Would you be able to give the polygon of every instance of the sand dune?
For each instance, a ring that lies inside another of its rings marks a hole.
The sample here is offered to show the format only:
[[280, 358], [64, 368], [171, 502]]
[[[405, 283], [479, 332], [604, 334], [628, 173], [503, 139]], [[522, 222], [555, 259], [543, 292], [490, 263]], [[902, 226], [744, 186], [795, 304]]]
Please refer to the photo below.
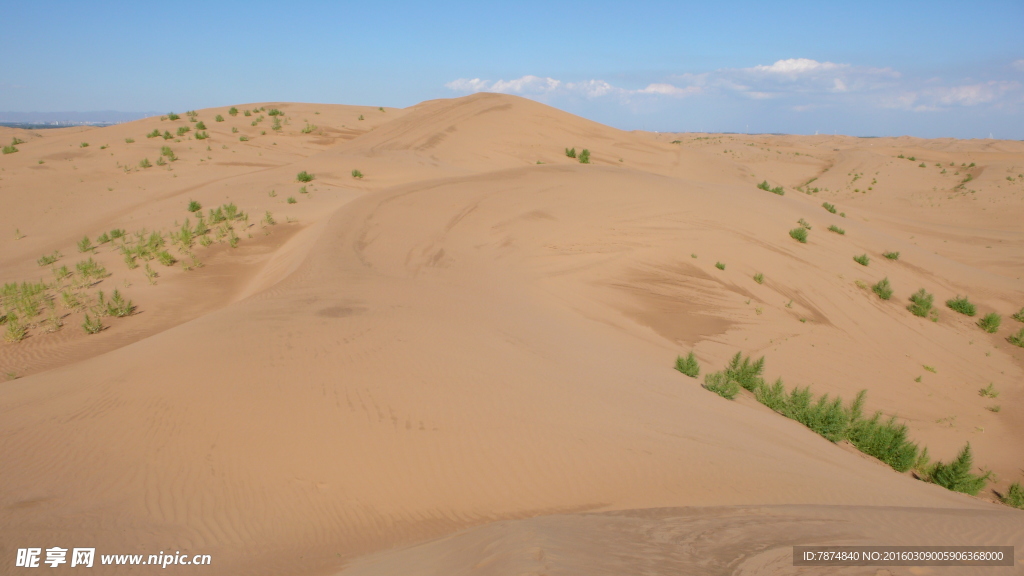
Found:
[[[559, 573], [789, 573], [788, 545], [847, 542], [1024, 545], [1020, 512], [995, 503], [992, 489], [975, 499], [915, 479], [772, 412], [747, 395], [728, 402], [672, 369], [676, 355], [694, 350], [707, 374], [738, 351], [767, 358], [767, 377], [845, 397], [868, 390], [868, 409], [899, 415], [935, 458], [949, 459], [969, 440], [977, 463], [997, 473], [997, 492], [1022, 477], [1024, 351], [1005, 340], [1023, 325], [1008, 317], [1024, 305], [1024, 144], [1012, 142], [622, 132], [516, 97], [483, 94], [400, 109], [281, 103], [248, 104], [249, 117], [219, 109], [197, 111], [211, 138], [144, 136], [195, 124], [154, 118], [106, 128], [0, 133], [26, 142], [1, 158], [0, 265], [4, 282], [54, 278], [36, 259], [58, 249], [57, 267], [92, 256], [112, 274], [80, 292], [84, 301], [119, 287], [139, 308], [94, 336], [80, 330], [84, 310], [68, 309], [62, 330], [47, 334], [40, 314], [22, 342], [0, 344], [0, 370], [20, 377], [0, 384], [1, 557], [23, 546], [94, 546], [107, 553], [150, 553], [173, 549], [214, 555], [213, 574]], [[221, 240], [177, 257], [151, 284], [108, 243], [80, 254], [75, 242], [111, 229], [172, 231], [182, 226], [192, 199], [208, 210], [231, 201], [250, 218], [236, 221], [237, 249]], [[997, 310], [1004, 324], [994, 335], [941, 305], [956, 294], [969, 294], [982, 314]], [[936, 294], [937, 323], [906, 311], [906, 298], [920, 287]], [[881, 301], [865, 287], [887, 276], [896, 290], [893, 301]], [[812, 227], [807, 245], [787, 235], [802, 218]], [[170, 146], [178, 160], [147, 168], [164, 146]], [[569, 147], [592, 151], [591, 165], [564, 156]], [[786, 190], [782, 197], [755, 187], [763, 179]], [[280, 109], [287, 123], [273, 131], [271, 109]], [[977, 394], [989, 382], [1001, 393], [995, 400]], [[310, 183], [296, 182], [300, 170], [316, 175]]]

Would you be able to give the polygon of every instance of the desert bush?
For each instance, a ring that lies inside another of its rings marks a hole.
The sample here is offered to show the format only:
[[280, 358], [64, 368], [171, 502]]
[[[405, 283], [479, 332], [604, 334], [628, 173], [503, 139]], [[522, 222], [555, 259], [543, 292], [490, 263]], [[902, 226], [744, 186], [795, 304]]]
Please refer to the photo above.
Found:
[[289, 204], [293, 204], [297, 203], [297, 200], [292, 196], [291, 196], [287, 198], [286, 202]]
[[104, 327], [99, 316], [91, 317], [87, 312], [84, 317], [84, 320], [82, 326], [84, 330], [88, 334], [96, 334], [102, 331]]
[[897, 423], [895, 415], [886, 420], [882, 420], [881, 412], [877, 412], [869, 419], [854, 418], [851, 424], [847, 435], [852, 444], [861, 451], [880, 460], [899, 472], [904, 472], [908, 470], [918, 461], [919, 453], [919, 446], [908, 439], [908, 430], [905, 424]]
[[191, 128], [183, 125], [183, 126], [178, 127], [177, 132], [177, 136], [180, 136], [179, 137], [184, 135], [191, 130]]
[[202, 210], [202, 206], [199, 202], [191, 199], [187, 207], [188, 211], [194, 213]]
[[12, 137], [11, 145], [14, 146], [25, 143], [25, 141], [15, 136], [16, 137]]
[[168, 251], [164, 250], [156, 253], [156, 257], [160, 263], [166, 266], [171, 266], [176, 263], [176, 260]]
[[798, 227], [790, 230], [789, 234], [793, 239], [797, 240], [802, 243], [806, 243], [808, 235], [806, 228], [802, 227]]
[[725, 270], [726, 265], [723, 263], [719, 261], [717, 263], [716, 261], [715, 267], [719, 269], [720, 270]]
[[275, 225], [276, 223], [271, 212], [267, 211], [264, 216], [263, 221], [266, 225]]
[[363, 115], [359, 115], [358, 119], [359, 121], [363, 121], [364, 120], [364, 116]]
[[675, 369], [688, 376], [695, 378], [698, 376], [700, 371], [699, 364], [692, 350], [686, 357], [678, 356], [676, 362]]
[[734, 399], [740, 389], [740, 384], [731, 378], [724, 372], [715, 372], [705, 376], [703, 387], [710, 391], [730, 400]]
[[244, 142], [248, 141], [249, 139], [248, 137], [243, 135], [239, 137], [239, 141]]
[[724, 371], [731, 379], [736, 381], [744, 388], [751, 391], [755, 391], [757, 387], [763, 385], [763, 380], [761, 377], [764, 367], [765, 359], [764, 357], [752, 362], [749, 357], [742, 356], [741, 352], [737, 352], [735, 356], [731, 359]]
[[302, 134], [307, 134], [311, 133], [317, 129], [317, 126], [309, 123], [307, 122], [304, 128], [300, 130]]
[[4, 336], [4, 340], [9, 343], [16, 343], [22, 341], [27, 335], [27, 328], [24, 327], [14, 312], [8, 312], [5, 317], [6, 318], [5, 322], [6, 326]]
[[2, 147], [2, 154], [6, 155], [9, 154], [15, 153], [19, 151], [18, 148], [12, 145], [7, 145]]
[[1020, 509], [1024, 509], [1024, 489], [1019, 482], [1014, 482], [1009, 487], [1006, 493], [1000, 497], [1001, 502], [1009, 506]]
[[165, 130], [162, 135], [161, 135], [164, 140], [169, 140], [174, 138], [174, 137], [170, 132]]
[[870, 259], [865, 253], [861, 255], [852, 257], [854, 261], [864, 266], [868, 266]]
[[50, 265], [56, 262], [61, 256], [60, 251], [55, 251], [49, 255], [44, 255], [37, 259], [37, 264], [40, 266], [45, 266]]
[[983, 397], [991, 398], [995, 398], [999, 396], [999, 392], [993, 388], [995, 384], [991, 383], [989, 385], [983, 388], [979, 389], [979, 395]]
[[131, 301], [124, 298], [116, 288], [106, 306], [106, 311], [107, 315], [117, 317], [124, 317], [130, 315], [134, 311], [135, 307]]
[[249, 110], [245, 110], [243, 115], [246, 117], [250, 117], [251, 116], [251, 112]]
[[928, 480], [950, 490], [972, 495], [976, 495], [985, 487], [991, 475], [991, 471], [980, 475], [972, 474], [973, 460], [969, 441], [955, 459], [949, 463], [937, 462]]
[[581, 164], [590, 164], [590, 153], [588, 149], [583, 149], [579, 155], [578, 159]]
[[195, 135], [196, 140], [202, 140], [207, 139], [209, 138], [209, 134], [205, 131], [197, 131]]
[[893, 292], [887, 276], [871, 287], [872, 291], [882, 299], [885, 300], [889, 300], [893, 293]]
[[1012, 344], [1016, 346], [1024, 348], [1024, 327], [1018, 331], [1018, 332], [1007, 337], [1007, 341]]
[[97, 239], [97, 244], [101, 244], [100, 245], [108, 243], [112, 240], [111, 239], [108, 232], [103, 232]]
[[1011, 318], [1020, 322], [1024, 322], [1024, 308], [1021, 308], [1021, 310], [1012, 315], [1011, 314]]
[[178, 120], [180, 117], [179, 115], [173, 112], [170, 112], [167, 116], [168, 119], [172, 121]]
[[837, 211], [834, 205], [827, 202], [822, 203], [822, 207], [832, 214], [836, 214]]
[[57, 282], [63, 281], [65, 279], [71, 276], [71, 272], [66, 265], [63, 265], [59, 268], [54, 268], [53, 271], [54, 276]]
[[135, 140], [134, 139], [129, 137], [130, 138], [125, 138], [125, 143], [130, 144], [135, 142]]
[[266, 114], [273, 117], [278, 116], [282, 116], [283, 112], [278, 109], [274, 108], [271, 108]]
[[978, 321], [977, 325], [986, 332], [991, 333], [997, 332], [1001, 324], [1001, 316], [997, 313], [993, 312], [986, 315]]
[[576, 158], [577, 156], [575, 148], [570, 148], [566, 148], [565, 151], [565, 155], [570, 158]]
[[835, 225], [830, 225], [828, 229], [828, 230], [841, 235], [845, 235], [845, 230]]
[[364, 176], [362, 172], [357, 169], [353, 169], [355, 170], [352, 170], [351, 175], [353, 178], [362, 179]]
[[303, 172], [298, 173], [296, 179], [300, 182], [307, 183], [315, 179], [315, 175], [311, 174], [306, 171], [301, 171]]
[[105, 268], [90, 257], [88, 260], [81, 261], [76, 264], [76, 268], [81, 276], [86, 279], [98, 279], [106, 277], [108, 274]]
[[86, 236], [76, 244], [80, 253], [91, 252], [94, 248], [90, 239]]
[[956, 298], [950, 299], [946, 301], [947, 307], [955, 311], [968, 316], [974, 316], [976, 313], [975, 305], [969, 301], [967, 297], [961, 298], [958, 294]]
[[81, 142], [80, 145], [81, 148], [89, 147], [89, 143], [87, 142]]
[[921, 317], [925, 317], [934, 312], [933, 307], [933, 295], [929, 294], [922, 288], [910, 297], [911, 304], [907, 308], [915, 315]]
[[152, 165], [148, 159], [149, 158], [144, 158], [143, 160], [139, 162], [139, 167], [144, 168], [148, 168], [152, 166]]
[[158, 166], [163, 166], [167, 165], [167, 163], [163, 156], [159, 156], [155, 163]]
[[146, 138], [153, 138], [158, 137], [161, 135], [159, 129], [155, 129], [151, 132], [146, 134]]
[[897, 251], [887, 251], [889, 252], [884, 252], [883, 255], [886, 259], [893, 260], [898, 260], [899, 258], [900, 253]]
[[233, 106], [228, 110], [229, 115], [233, 116], [237, 116], [239, 112], [237, 108]]
[[763, 284], [764, 279], [764, 275], [761, 273], [756, 273], [753, 277], [754, 281], [759, 284]]

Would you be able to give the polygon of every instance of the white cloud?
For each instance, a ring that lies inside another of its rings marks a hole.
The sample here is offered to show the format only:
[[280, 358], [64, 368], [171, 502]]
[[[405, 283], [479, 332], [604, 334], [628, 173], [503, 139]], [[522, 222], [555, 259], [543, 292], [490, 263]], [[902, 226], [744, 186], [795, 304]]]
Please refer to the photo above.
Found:
[[[746, 68], [725, 68], [699, 74], [687, 73], [672, 76], [636, 89], [616, 86], [604, 80], [564, 81], [553, 78], [529, 75], [509, 80], [456, 79], [445, 86], [456, 92], [468, 93], [485, 91], [515, 94], [540, 100], [563, 98], [594, 99], [613, 98], [622, 103], [635, 104], [662, 98], [680, 99], [702, 95], [717, 97], [739, 97], [751, 100], [781, 100], [793, 110], [808, 110], [830, 106], [860, 106], [909, 110], [922, 112], [957, 107], [997, 105], [1009, 95], [1022, 93], [1021, 83], [1012, 81], [993, 81], [981, 83], [943, 85], [942, 79], [906, 79], [897, 71], [887, 68], [877, 68], [803, 58], [792, 58]], [[1024, 60], [1018, 60], [1011, 65], [1024, 71]]]
[[1014, 61], [1015, 62], [1011, 63], [1011, 67], [1012, 67], [1019, 71], [1024, 72], [1024, 59]]

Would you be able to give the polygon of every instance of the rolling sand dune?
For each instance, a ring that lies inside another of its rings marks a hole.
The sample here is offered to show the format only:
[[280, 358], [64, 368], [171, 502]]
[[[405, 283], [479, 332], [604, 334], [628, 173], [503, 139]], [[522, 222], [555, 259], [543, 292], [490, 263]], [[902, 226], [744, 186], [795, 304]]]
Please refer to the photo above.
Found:
[[[43, 312], [27, 324], [27, 339], [0, 344], [0, 572], [12, 571], [14, 549], [28, 546], [96, 547], [98, 553], [153, 554], [171, 549], [213, 555], [212, 574], [792, 574], [791, 545], [835, 543], [1016, 545], [1024, 551], [1024, 513], [994, 502], [1024, 472], [1024, 351], [1005, 339], [1024, 325], [1009, 316], [1024, 306], [1024, 143], [914, 139], [625, 133], [517, 97], [490, 94], [428, 102], [403, 110], [283, 103], [245, 105], [283, 111], [279, 132], [266, 112], [197, 111], [211, 138], [196, 141], [194, 123], [155, 118], [100, 129], [0, 130], [0, 139], [22, 138], [18, 152], [0, 157], [0, 278], [3, 282], [53, 280], [51, 268], [94, 257], [111, 275], [71, 286], [85, 305], [116, 287], [137, 304], [136, 314], [103, 319], [107, 329], [89, 336], [82, 307], [53, 306], [64, 327], [49, 334]], [[834, 444], [743, 395], [730, 403], [672, 368], [677, 355], [694, 350], [706, 374], [738, 352], [767, 357], [767, 378], [850, 398], [867, 389], [867, 410], [899, 415], [934, 457], [949, 460], [966, 441], [998, 480], [977, 499], [901, 474], [845, 444]], [[120, 227], [129, 233], [179, 230], [194, 199], [204, 211], [230, 202], [249, 215], [209, 246], [169, 250], [179, 263], [129, 269], [113, 245], [79, 254], [77, 241]], [[1004, 323], [991, 335], [941, 304], [956, 294], [968, 294], [981, 314], [997, 311]], [[937, 323], [909, 314], [906, 298], [921, 287], [936, 295]], [[887, 276], [897, 293], [889, 302], [865, 287]], [[565, 157], [564, 148], [592, 151], [591, 165]], [[807, 245], [788, 237], [805, 219], [811, 229]], [[168, 145], [178, 160], [148, 168]], [[757, 182], [785, 187], [784, 197], [756, 188]], [[955, 573], [891, 567], [889, 574]], [[36, 263], [56, 250], [62, 256], [51, 266]], [[978, 395], [991, 382], [998, 399]]]

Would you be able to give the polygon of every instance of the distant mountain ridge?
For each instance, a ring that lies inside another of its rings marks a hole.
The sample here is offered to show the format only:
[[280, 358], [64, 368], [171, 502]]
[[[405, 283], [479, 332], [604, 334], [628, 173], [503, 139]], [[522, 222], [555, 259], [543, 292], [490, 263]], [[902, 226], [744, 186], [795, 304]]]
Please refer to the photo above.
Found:
[[132, 121], [161, 114], [157, 112], [90, 111], [80, 112], [69, 111], [61, 112], [20, 112], [0, 111], [0, 123], [7, 124], [28, 124], [77, 125], [100, 124], [114, 124]]

